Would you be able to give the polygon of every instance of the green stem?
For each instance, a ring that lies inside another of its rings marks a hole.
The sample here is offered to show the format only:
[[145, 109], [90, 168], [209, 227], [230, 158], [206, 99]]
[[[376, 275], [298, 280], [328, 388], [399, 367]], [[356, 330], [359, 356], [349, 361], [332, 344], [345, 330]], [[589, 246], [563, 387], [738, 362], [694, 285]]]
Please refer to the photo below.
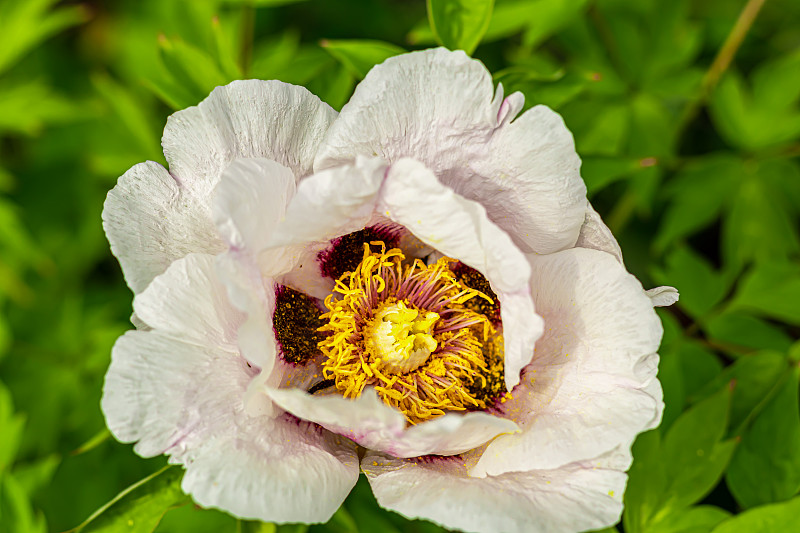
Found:
[[248, 74], [251, 62], [254, 43], [255, 23], [255, 8], [252, 1], [242, 3], [242, 29], [241, 34], [242, 38], [240, 52], [240, 69], [245, 79]]
[[722, 46], [703, 77], [698, 95], [688, 103], [679, 121], [678, 131], [681, 132], [694, 118], [699, 110], [711, 94], [721, 78], [730, 66], [737, 52], [750, 30], [766, 0], [748, 0]]

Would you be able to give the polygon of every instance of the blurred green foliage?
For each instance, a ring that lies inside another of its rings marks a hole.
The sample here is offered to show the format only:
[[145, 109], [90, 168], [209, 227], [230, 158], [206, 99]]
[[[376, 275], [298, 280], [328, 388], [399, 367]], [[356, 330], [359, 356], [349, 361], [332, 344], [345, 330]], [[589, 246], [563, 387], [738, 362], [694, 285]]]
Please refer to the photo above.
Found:
[[[751, 0], [563, 0], [429, 1], [155, 0], [96, 1], [0, 0], [0, 436], [0, 533], [63, 531], [83, 523], [81, 531], [153, 531], [172, 532], [404, 531], [435, 532], [442, 528], [379, 510], [364, 480], [326, 526], [278, 526], [238, 521], [225, 514], [189, 505], [178, 488], [180, 470], [163, 468], [164, 459], [143, 460], [108, 437], [98, 404], [113, 341], [128, 328], [131, 298], [102, 233], [100, 217], [104, 196], [127, 167], [146, 159], [164, 162], [158, 139], [168, 114], [202, 100], [216, 86], [240, 78], [277, 79], [306, 86], [338, 110], [371, 66], [405, 50], [439, 44], [466, 50], [484, 62], [509, 91], [523, 91], [527, 106], [544, 103], [561, 112], [574, 135], [592, 201], [620, 239], [628, 268], [648, 286], [667, 283], [681, 289], [681, 302], [660, 312], [666, 326], [660, 371], [667, 406], [662, 426], [637, 440], [622, 524], [628, 533], [772, 532], [796, 529], [800, 508], [800, 417], [798, 410], [800, 295], [800, 3], [792, 0]], [[86, 520], [108, 503], [107, 512]]]

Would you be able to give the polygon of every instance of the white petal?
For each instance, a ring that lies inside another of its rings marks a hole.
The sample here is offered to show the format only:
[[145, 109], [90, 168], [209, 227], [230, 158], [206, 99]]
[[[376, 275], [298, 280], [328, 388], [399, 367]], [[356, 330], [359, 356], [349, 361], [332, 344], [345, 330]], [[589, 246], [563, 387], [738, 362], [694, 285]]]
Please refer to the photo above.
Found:
[[217, 277], [214, 257], [209, 255], [191, 254], [172, 263], [163, 275], [158, 277], [141, 293], [134, 298], [135, 315], [151, 328], [185, 342], [206, 346], [214, 346], [233, 353], [237, 351], [237, 330], [245, 319], [244, 314], [230, 303], [224, 286]]
[[231, 431], [206, 442], [193, 456], [182, 482], [182, 488], [204, 507], [216, 507], [242, 518], [282, 523], [291, 522], [315, 523], [328, 521], [344, 500], [358, 479], [359, 469], [355, 446], [346, 439], [333, 435], [313, 425], [290, 418], [269, 419], [261, 417], [249, 425], [235, 428], [232, 422]]
[[284, 220], [277, 227], [271, 246], [275, 247], [326, 240], [365, 228], [371, 218], [379, 189], [382, 184], [387, 164], [379, 158], [364, 158], [358, 157], [353, 165], [346, 165], [314, 174], [301, 182], [294, 198], [290, 204]]
[[503, 101], [501, 87], [494, 97], [491, 75], [483, 65], [460, 52], [437, 49], [400, 55], [373, 68], [355, 90], [354, 95], [331, 127], [315, 160], [315, 171], [352, 161], [357, 155], [377, 155], [393, 162], [403, 157], [414, 157], [430, 167], [443, 183], [467, 198], [478, 201], [485, 206], [490, 219], [508, 232], [524, 252], [548, 253], [572, 246], [576, 241], [586, 208], [585, 187], [579, 173], [580, 161], [575, 151], [572, 137], [559, 116], [546, 107], [536, 106], [514, 120], [523, 103], [522, 94], [515, 93]]
[[218, 87], [200, 104], [175, 113], [168, 120], [162, 140], [162, 145], [172, 174], [185, 185], [203, 195], [209, 195], [217, 183], [222, 172], [232, 160], [239, 158], [264, 158], [273, 160], [291, 169], [298, 179], [310, 173], [312, 160], [321, 139], [336, 115], [335, 111], [304, 88], [276, 81], [245, 80]]
[[153, 162], [145, 162], [133, 167], [121, 177], [106, 199], [102, 216], [104, 229], [111, 245], [112, 251], [119, 261], [127, 283], [135, 293], [141, 292], [153, 278], [162, 273], [173, 261], [190, 253], [219, 253], [224, 247], [212, 223], [208, 200], [181, 186], [166, 169]]
[[506, 416], [518, 422], [523, 433], [502, 436], [491, 443], [472, 473], [482, 475], [529, 469], [551, 468], [597, 456], [619, 446], [630, 447], [637, 434], [650, 427], [658, 415], [662, 400], [652, 388], [658, 360], [656, 353], [662, 333], [661, 324], [639, 282], [611, 255], [593, 250], [578, 248], [551, 255], [531, 257], [532, 273], [531, 283], [535, 303], [545, 322], [545, 335], [537, 342], [535, 354], [511, 400], [499, 406]]
[[575, 246], [577, 247], [593, 249], [606, 252], [614, 256], [619, 262], [624, 264], [621, 248], [610, 230], [602, 220], [599, 214], [595, 211], [593, 207], [589, 204], [586, 211], [585, 220], [581, 228], [579, 236]]
[[246, 318], [237, 331], [237, 345], [241, 354], [250, 362], [260, 368], [263, 375], [270, 375], [277, 355], [275, 335], [272, 325], [272, 318], [275, 308], [275, 289], [274, 280], [262, 276], [256, 264], [250, 258], [235, 250], [217, 256], [216, 265], [219, 278], [226, 288], [231, 302], [234, 306], [245, 314]]
[[560, 533], [602, 528], [616, 523], [622, 511], [622, 499], [626, 478], [624, 472], [587, 465], [574, 464], [555, 470], [538, 470], [505, 474], [496, 477], [470, 478], [460, 458], [427, 458], [404, 460], [393, 459], [369, 452], [362, 461], [362, 467], [381, 506], [411, 518], [425, 518], [448, 528], [479, 533], [494, 533], [500, 531], [510, 533]]
[[414, 457], [431, 454], [452, 455], [461, 453], [481, 445], [500, 434], [517, 431], [517, 426], [513, 422], [480, 412], [469, 413], [465, 415], [449, 414], [430, 421], [406, 428], [405, 419], [400, 412], [384, 404], [372, 389], [366, 389], [358, 399], [346, 399], [338, 395], [322, 396], [310, 395], [296, 389], [266, 389], [266, 393], [280, 406], [301, 419], [317, 423], [329, 430], [347, 437], [366, 448], [381, 451], [397, 457]]
[[534, 312], [533, 302], [530, 297], [528, 280], [530, 268], [524, 256], [505, 232], [489, 220], [481, 204], [461, 197], [451, 189], [441, 184], [425, 166], [411, 159], [401, 159], [389, 168], [377, 207], [379, 213], [404, 226], [422, 241], [448, 256], [456, 258], [482, 273], [488, 280], [500, 299], [505, 347], [505, 380], [509, 390], [519, 382], [519, 372], [531, 359], [534, 343], [542, 331], [542, 321]]
[[290, 199], [294, 196], [296, 187], [294, 175], [290, 169], [274, 161], [266, 159], [236, 159], [223, 172], [220, 182], [214, 190], [213, 213], [215, 223], [221, 235], [231, 247], [238, 249], [248, 248], [254, 253], [260, 252], [265, 246], [267, 241], [279, 220], [283, 217]]
[[654, 307], [664, 307], [671, 306], [679, 300], [679, 293], [676, 288], [669, 286], [660, 286], [646, 291], [647, 296], [650, 298]]
[[242, 517], [274, 521], [325, 521], [335, 512], [357, 479], [358, 467], [354, 447], [344, 439], [338, 439], [319, 429], [292, 419], [249, 416], [244, 410], [243, 397], [254, 372], [239, 355], [183, 343], [158, 332], [128, 332], [115, 345], [104, 389], [102, 407], [112, 433], [123, 442], [136, 442], [135, 452], [147, 457], [165, 453], [171, 456], [171, 462], [184, 464], [187, 468], [182, 487], [203, 505], [218, 507]]
[[112, 361], [106, 376], [102, 401], [102, 407], [109, 428], [116, 438], [123, 442], [137, 442], [135, 449], [138, 454], [148, 457], [166, 453], [180, 457], [189, 449], [223, 429], [225, 421], [240, 408], [242, 391], [255, 373], [238, 354], [227, 352], [217, 348], [188, 344], [157, 331], [131, 331], [119, 338], [112, 351]]

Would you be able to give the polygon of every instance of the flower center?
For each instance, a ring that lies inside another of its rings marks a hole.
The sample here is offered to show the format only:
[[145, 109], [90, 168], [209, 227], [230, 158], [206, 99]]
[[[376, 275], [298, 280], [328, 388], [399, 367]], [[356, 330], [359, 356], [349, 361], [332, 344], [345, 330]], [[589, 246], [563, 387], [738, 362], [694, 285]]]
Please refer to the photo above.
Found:
[[337, 390], [346, 397], [357, 398], [367, 386], [372, 386], [385, 402], [403, 412], [408, 422], [414, 424], [442, 415], [449, 410], [457, 411], [483, 409], [504, 394], [498, 384], [503, 382], [502, 337], [497, 331], [493, 319], [464, 304], [476, 298], [495, 303], [489, 296], [460, 282], [449, 267], [455, 260], [445, 257], [430, 266], [417, 259], [409, 263], [400, 249], [387, 250], [382, 240], [365, 244], [363, 259], [352, 272], [346, 272], [337, 279], [333, 294], [326, 298], [325, 305], [328, 310], [321, 318], [325, 322], [317, 331], [323, 338], [318, 345], [324, 356], [323, 377], [334, 381]]
[[368, 352], [375, 355], [376, 361], [385, 372], [405, 373], [416, 369], [426, 362], [433, 351], [437, 348], [438, 344], [432, 335], [434, 323], [440, 318], [436, 312], [422, 312], [408, 307], [404, 301], [390, 303], [384, 302], [365, 332], [365, 345]]

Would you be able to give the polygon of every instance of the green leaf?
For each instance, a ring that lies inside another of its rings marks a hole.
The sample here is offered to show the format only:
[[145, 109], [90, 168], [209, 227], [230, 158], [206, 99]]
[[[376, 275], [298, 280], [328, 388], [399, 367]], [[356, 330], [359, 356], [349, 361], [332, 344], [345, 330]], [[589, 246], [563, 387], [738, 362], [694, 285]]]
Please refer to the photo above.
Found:
[[735, 448], [735, 441], [720, 442], [727, 429], [731, 395], [730, 386], [725, 386], [716, 394], [696, 404], [678, 418], [667, 433], [663, 445], [663, 457], [668, 482], [665, 497], [665, 507], [670, 506], [676, 508], [690, 505], [699, 500], [711, 490], [722, 476]]
[[723, 227], [723, 253], [729, 264], [737, 267], [749, 261], [781, 260], [800, 251], [800, 245], [794, 220], [780, 195], [762, 175], [758, 165], [751, 163], [745, 165], [745, 176], [733, 201]]
[[750, 311], [770, 318], [774, 318], [795, 325], [800, 325], [800, 265], [788, 263], [768, 263], [758, 265], [745, 275], [739, 285], [739, 289], [730, 305], [730, 310], [741, 310]]
[[58, 93], [54, 92], [52, 88], [39, 81], [31, 81], [13, 85], [7, 85], [0, 87], [0, 134], [8, 132], [30, 135], [37, 135], [46, 125], [65, 123], [81, 118], [84, 113], [75, 102]]
[[[528, 22], [527, 29], [523, 37], [523, 44], [529, 48], [533, 48], [578, 18], [583, 12], [589, 0], [539, 0], [528, 4], [527, 17]], [[494, 29], [490, 26], [490, 32]]]
[[723, 522], [712, 531], [712, 533], [770, 533], [795, 531], [797, 527], [797, 521], [800, 514], [800, 497], [796, 497], [791, 500], [783, 503], [760, 506], [754, 509], [746, 511]]
[[597, 156], [617, 156], [621, 154], [630, 130], [630, 108], [623, 104], [616, 104], [600, 106], [598, 101], [588, 100], [576, 101], [565, 110], [565, 120], [573, 128], [577, 150], [582, 154]]
[[62, 462], [61, 458], [57, 455], [51, 455], [32, 462], [27, 462], [20, 465], [15, 465], [13, 474], [22, 489], [31, 497], [39, 490], [48, 485], [52, 479], [56, 470]]
[[459, 49], [463, 50], [468, 54], [472, 54], [487, 30], [491, 19], [494, 0], [427, 0], [428, 19], [432, 30], [439, 43], [452, 50]]
[[607, 157], [588, 156], [582, 158], [581, 172], [587, 187], [589, 197], [593, 196], [609, 185], [623, 179], [631, 178], [635, 179], [638, 172], [659, 163], [653, 158]]
[[0, 72], [7, 70], [27, 53], [48, 38], [71, 26], [82, 23], [88, 19], [89, 13], [85, 7], [77, 5], [61, 7], [57, 9], [50, 9], [57, 0], [29, 0], [22, 2], [8, 1], [0, 2], [0, 34], [3, 38], [0, 48]]
[[709, 225], [720, 216], [723, 207], [738, 189], [743, 163], [741, 159], [731, 154], [714, 154], [702, 158], [690, 164], [677, 174], [666, 188], [670, 200], [656, 240], [656, 250], [664, 250], [670, 244], [681, 238], [694, 233]]
[[778, 327], [748, 314], [736, 312], [725, 312], [710, 319], [705, 323], [704, 328], [709, 337], [718, 343], [731, 345], [733, 349], [740, 348], [746, 348], [751, 350], [768, 349], [785, 352], [792, 343], [791, 337]]
[[44, 533], [48, 530], [42, 516], [36, 516], [32, 508], [30, 500], [22, 487], [11, 474], [0, 474], [0, 533]]
[[119, 84], [107, 75], [98, 74], [91, 77], [94, 86], [114, 112], [117, 119], [123, 123], [133, 139], [137, 144], [143, 157], [156, 161], [162, 158], [162, 150], [158, 140], [158, 129], [151, 117], [146, 114], [147, 107], [134, 97], [130, 90]]
[[681, 414], [687, 399], [695, 395], [710, 382], [715, 382], [714, 391], [718, 390], [725, 382], [715, 381], [722, 369], [722, 365], [716, 355], [698, 343], [685, 338], [664, 351], [659, 368], [659, 376], [664, 391], [665, 409], [661, 429], [662, 433], [669, 429], [676, 418]]
[[171, 533], [180, 532], [203, 533], [246, 533], [245, 522], [237, 519], [227, 513], [213, 509], [204, 509], [194, 505], [184, 505], [170, 510], [166, 513], [154, 533]]
[[[299, 34], [294, 31], [284, 31], [279, 37], [257, 43], [253, 52], [253, 60], [249, 72], [255, 78], [268, 80], [279, 79], [289, 82], [302, 83], [295, 80], [287, 80], [284, 71], [291, 67], [292, 63], [304, 59], [298, 55], [299, 45]], [[321, 60], [320, 65], [330, 58], [315, 47], [309, 47], [303, 50], [313, 50], [315, 59]]]
[[665, 464], [662, 458], [661, 433], [657, 430], [651, 430], [638, 436], [632, 448], [634, 460], [629, 471], [629, 478], [624, 496], [624, 509], [623, 520], [624, 530], [628, 533], [643, 533], [661, 507], [668, 480], [666, 473]]
[[785, 377], [784, 382], [778, 391], [742, 436], [741, 443], [728, 471], [726, 479], [729, 488], [739, 504], [746, 508], [782, 501], [790, 498], [800, 490], [800, 410], [798, 406], [798, 381], [800, 377], [800, 369], [795, 366]]
[[766, 351], [743, 356], [732, 365], [727, 367], [718, 377], [710, 382], [693, 396], [687, 399], [691, 402], [707, 397], [715, 392], [721, 387], [728, 383], [735, 383], [731, 404], [729, 437], [740, 435], [747, 420], [758, 414], [763, 406], [764, 400], [772, 395], [777, 383], [786, 370], [787, 364], [786, 356], [781, 353]]
[[723, 509], [709, 505], [701, 505], [670, 513], [664, 516], [655, 523], [648, 529], [648, 533], [709, 533], [713, 528], [724, 520], [731, 516], [731, 513]]
[[7, 471], [15, 459], [22, 435], [25, 424], [25, 417], [15, 414], [11, 394], [1, 381], [0, 383], [0, 435], [2, 435], [2, 439], [0, 439], [0, 480], [2, 477], [3, 473]]
[[241, 79], [243, 74], [238, 62], [239, 58], [238, 56], [239, 52], [236, 48], [235, 38], [238, 34], [238, 32], [225, 31], [217, 15], [212, 20], [211, 24], [216, 60], [226, 77], [231, 80], [236, 79]]
[[730, 400], [730, 387], [726, 385], [719, 392], [690, 408], [675, 421], [662, 442], [659, 431], [655, 430], [640, 435], [633, 447], [634, 462], [629, 473], [629, 480], [624, 499], [626, 511], [623, 517], [625, 531], [631, 533], [651, 532], [651, 527], [675, 513], [680, 513], [711, 491], [722, 476], [736, 446], [735, 441], [720, 442], [726, 430]]
[[381, 63], [388, 58], [406, 52], [405, 50], [390, 43], [380, 41], [360, 40], [323, 40], [320, 45], [340, 62], [355, 76], [359, 79], [363, 79], [371, 68], [375, 65]]
[[359, 533], [359, 529], [354, 519], [348, 511], [344, 507], [340, 507], [325, 525], [325, 529], [327, 533]]
[[159, 46], [160, 56], [173, 80], [188, 90], [198, 101], [204, 98], [217, 86], [224, 85], [230, 80], [221, 70], [216, 61], [204, 51], [178, 39], [169, 39], [162, 35], [159, 39]]
[[239, 520], [237, 526], [237, 533], [279, 533], [305, 533], [309, 526], [302, 524], [288, 524], [280, 526], [273, 523], [262, 522], [258, 521], [245, 521]]
[[[743, 79], [735, 72], [729, 71], [719, 84], [710, 101], [711, 116], [719, 132], [729, 143], [744, 150], [753, 152], [790, 142], [800, 136], [800, 113], [792, 106], [777, 108], [774, 102], [757, 100], [751, 92]], [[767, 91], [762, 88], [759, 93], [771, 96], [774, 91]], [[784, 102], [785, 95], [782, 95], [778, 102]]]
[[297, 3], [306, 1], [308, 0], [219, 0], [221, 4], [240, 5], [250, 5], [260, 7], [269, 7]]
[[781, 112], [792, 107], [800, 98], [800, 48], [795, 51], [761, 65], [754, 73], [752, 78], [753, 98], [762, 107]]
[[69, 532], [74, 533], [104, 532], [113, 533], [123, 532], [134, 533], [151, 533], [156, 527], [163, 516], [169, 509], [186, 504], [191, 499], [181, 491], [180, 482], [183, 476], [183, 468], [176, 466], [167, 466], [127, 488], [93, 514], [82, 524]]
[[333, 63], [331, 67], [324, 70], [313, 80], [308, 85], [309, 90], [316, 94], [325, 102], [338, 111], [348, 100], [353, 90], [355, 83], [355, 78], [345, 66]]

